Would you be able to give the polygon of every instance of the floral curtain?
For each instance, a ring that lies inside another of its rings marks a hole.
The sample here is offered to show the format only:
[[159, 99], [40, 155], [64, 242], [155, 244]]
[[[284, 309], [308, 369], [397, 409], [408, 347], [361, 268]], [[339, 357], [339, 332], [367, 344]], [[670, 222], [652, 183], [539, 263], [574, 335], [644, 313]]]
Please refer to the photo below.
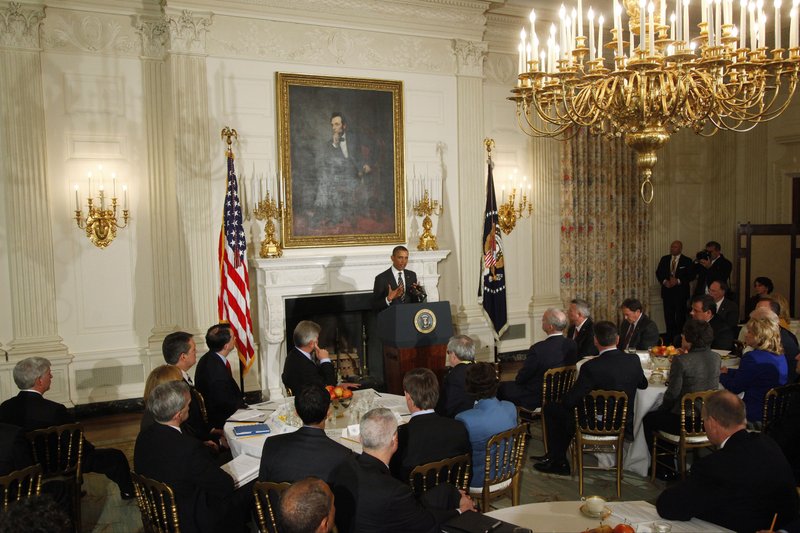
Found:
[[610, 140], [589, 134], [583, 127], [575, 136], [562, 144], [561, 163], [562, 178], [561, 191], [561, 255], [560, 259], [561, 297], [565, 303], [578, 296], [589, 302], [595, 320], [618, 321], [618, 309], [624, 298], [633, 297], [641, 300], [647, 314], [649, 305], [649, 280], [652, 275], [647, 269], [647, 261], [650, 213], [639, 192], [640, 181], [636, 169], [635, 153], [626, 146], [622, 138]]

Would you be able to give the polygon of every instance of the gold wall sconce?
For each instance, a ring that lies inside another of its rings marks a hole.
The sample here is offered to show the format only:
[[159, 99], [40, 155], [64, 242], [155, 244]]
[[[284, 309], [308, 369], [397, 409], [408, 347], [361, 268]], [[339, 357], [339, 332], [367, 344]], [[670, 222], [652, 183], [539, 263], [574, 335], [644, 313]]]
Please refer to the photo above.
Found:
[[507, 235], [511, 233], [515, 227], [518, 219], [529, 218], [532, 213], [532, 205], [530, 198], [531, 185], [527, 181], [527, 177], [523, 177], [522, 183], [519, 186], [519, 200], [517, 201], [518, 189], [515, 170], [509, 178], [511, 193], [506, 201], [505, 186], [502, 187], [502, 202], [498, 207], [498, 223], [502, 231]]
[[98, 166], [99, 184], [96, 198], [93, 193], [92, 184], [93, 173], [89, 171], [88, 178], [87, 215], [85, 219], [79, 200], [80, 195], [79, 186], [75, 185], [75, 220], [78, 228], [84, 230], [87, 237], [98, 248], [104, 249], [115, 239], [118, 228], [126, 228], [129, 220], [128, 197], [127, 185], [122, 187], [123, 193], [122, 222], [120, 223], [117, 216], [118, 200], [116, 193], [116, 184], [117, 180], [116, 173], [111, 172], [112, 194], [110, 199], [106, 197], [104, 178], [102, 165]]

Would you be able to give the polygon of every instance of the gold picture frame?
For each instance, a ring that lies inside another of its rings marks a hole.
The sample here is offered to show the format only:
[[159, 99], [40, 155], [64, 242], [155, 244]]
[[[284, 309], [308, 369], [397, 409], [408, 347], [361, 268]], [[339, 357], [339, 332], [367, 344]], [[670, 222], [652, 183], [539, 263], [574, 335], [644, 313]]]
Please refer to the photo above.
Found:
[[406, 243], [405, 220], [402, 81], [396, 81], [277, 73], [277, 91], [279, 160], [285, 207], [282, 228], [283, 246], [289, 248], [389, 244]]

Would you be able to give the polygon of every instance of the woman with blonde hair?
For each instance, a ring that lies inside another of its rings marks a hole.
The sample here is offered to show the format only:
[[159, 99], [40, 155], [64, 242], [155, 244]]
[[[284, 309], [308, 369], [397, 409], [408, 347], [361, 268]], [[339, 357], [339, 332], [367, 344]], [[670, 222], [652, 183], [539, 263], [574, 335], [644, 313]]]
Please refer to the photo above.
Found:
[[736, 394], [744, 392], [744, 399], [748, 422], [758, 426], [762, 422], [764, 397], [769, 389], [786, 384], [788, 373], [786, 360], [783, 356], [783, 349], [780, 338], [779, 319], [770, 309], [759, 308], [752, 312], [746, 327], [745, 343], [754, 349], [742, 355], [738, 369], [730, 369], [724, 366], [721, 370], [720, 383], [727, 389]]
[[[143, 398], [144, 403], [146, 408], [148, 398], [155, 387], [161, 384], [172, 381], [182, 381], [183, 379], [181, 371], [177, 366], [165, 364], [157, 367], [153, 369], [146, 380]], [[154, 423], [154, 419], [149, 411], [145, 408], [145, 412], [140, 423], [140, 432]]]

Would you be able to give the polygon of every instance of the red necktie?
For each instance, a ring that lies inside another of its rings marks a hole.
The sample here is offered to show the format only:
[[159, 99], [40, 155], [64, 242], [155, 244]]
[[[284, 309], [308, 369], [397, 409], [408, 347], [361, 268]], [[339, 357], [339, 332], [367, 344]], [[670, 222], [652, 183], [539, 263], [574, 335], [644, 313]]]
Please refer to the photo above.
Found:
[[232, 377], [232, 371], [230, 362], [226, 360], [226, 367], [230, 376]]

